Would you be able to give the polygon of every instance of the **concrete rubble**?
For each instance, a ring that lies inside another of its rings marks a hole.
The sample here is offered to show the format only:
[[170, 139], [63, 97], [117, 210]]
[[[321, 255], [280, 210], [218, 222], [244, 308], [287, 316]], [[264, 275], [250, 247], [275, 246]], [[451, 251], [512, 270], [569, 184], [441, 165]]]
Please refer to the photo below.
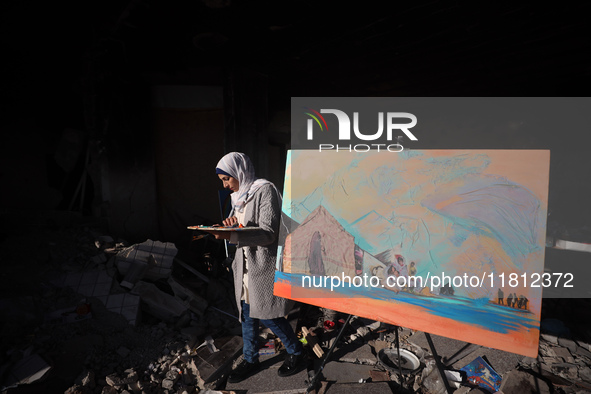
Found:
[[[2, 296], [0, 300], [2, 345], [0, 384], [2, 393], [48, 392], [113, 394], [120, 393], [305, 392], [321, 361], [308, 345], [308, 367], [292, 377], [279, 379], [275, 373], [282, 361], [282, 343], [267, 330], [261, 332], [261, 358], [264, 369], [241, 383], [229, 384], [226, 378], [232, 366], [240, 360], [241, 346], [240, 328], [232, 298], [232, 285], [227, 263], [211, 239], [205, 238], [180, 246], [151, 239], [130, 243], [102, 234], [90, 225], [37, 228], [35, 233], [5, 238], [0, 246], [2, 262], [9, 266], [2, 274]], [[479, 356], [483, 357], [501, 378], [499, 392], [507, 394], [532, 392], [565, 394], [591, 392], [591, 333], [588, 316], [589, 300], [567, 300], [550, 299], [544, 301], [538, 358], [530, 358], [436, 336], [432, 337], [454, 393], [491, 392], [472, 386], [458, 371]], [[323, 371], [316, 392], [342, 392], [445, 393], [445, 388], [423, 332], [354, 317]], [[303, 304], [294, 309], [290, 319], [297, 332], [306, 327], [319, 345], [325, 354], [334, 342], [346, 316]], [[403, 353], [419, 360], [420, 367], [400, 370], [382, 355], [392, 353], [397, 336]], [[34, 261], [34, 271], [19, 268], [18, 261]]]

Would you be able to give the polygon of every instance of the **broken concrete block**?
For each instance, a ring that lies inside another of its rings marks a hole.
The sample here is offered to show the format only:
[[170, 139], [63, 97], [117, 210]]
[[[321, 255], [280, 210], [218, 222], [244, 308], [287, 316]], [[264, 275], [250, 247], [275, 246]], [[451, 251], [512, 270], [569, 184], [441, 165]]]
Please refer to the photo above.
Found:
[[125, 317], [128, 323], [135, 326], [138, 322], [139, 318], [140, 302], [140, 298], [137, 294], [124, 293], [120, 294], [111, 294], [105, 298], [104, 304], [108, 311], [120, 314]]
[[560, 376], [570, 380], [574, 380], [578, 378], [578, 369], [577, 365], [569, 363], [556, 363], [551, 365], [552, 371], [556, 374]]
[[169, 379], [163, 379], [161, 385], [163, 389], [168, 390], [172, 390], [174, 387], [175, 382]]
[[181, 372], [178, 368], [174, 367], [173, 367], [168, 371], [167, 371], [163, 380], [162, 379], [161, 387], [166, 390], [172, 390], [174, 387], [176, 383], [181, 377]]
[[340, 357], [340, 362], [356, 363], [368, 365], [377, 365], [377, 359], [372, 350], [371, 346], [368, 344], [363, 344], [346, 354]]
[[92, 394], [93, 390], [87, 387], [75, 384], [64, 392], [64, 394]]
[[148, 387], [148, 385], [140, 380], [137, 380], [139, 381], [129, 384], [128, 385], [128, 390], [133, 393], [140, 393], [145, 392], [145, 391]]
[[189, 362], [187, 364], [187, 369], [185, 375], [185, 377], [187, 377], [191, 379], [201, 391], [204, 389], [205, 383], [203, 379], [202, 380], [201, 375], [193, 358], [191, 358]]
[[167, 281], [171, 287], [176, 297], [181, 300], [186, 307], [199, 316], [203, 316], [208, 305], [208, 302], [202, 297], [186, 286], [172, 276]]
[[17, 362], [6, 375], [3, 382], [3, 386], [9, 387], [15, 385], [32, 383], [42, 378], [52, 367], [38, 354], [33, 354], [25, 357]]
[[540, 344], [539, 349], [539, 356], [548, 357], [556, 357], [556, 353], [554, 351], [555, 347], [550, 346], [542, 344]]
[[382, 350], [388, 348], [389, 348], [390, 344], [389, 342], [382, 340], [371, 340], [367, 342], [369, 343], [368, 344], [373, 347], [375, 354], [378, 354], [380, 350]]
[[135, 286], [135, 284], [143, 278], [149, 266], [149, 262], [145, 262], [137, 260], [131, 263], [125, 276], [120, 283], [121, 286], [130, 290]]
[[579, 346], [576, 351], [576, 353], [577, 355], [585, 357], [591, 360], [591, 352], [585, 348], [580, 346]]
[[538, 360], [534, 358], [529, 357], [525, 357], [521, 362], [522, 365], [525, 365], [530, 367], [534, 366], [538, 364]]
[[550, 389], [545, 381], [535, 377], [525, 372], [513, 370], [505, 374], [500, 387], [500, 391], [504, 393], [528, 393], [532, 392], [543, 394], [549, 394], [551, 393]]
[[591, 369], [588, 367], [583, 367], [579, 369], [579, 377], [583, 380], [589, 383], [591, 383]]
[[[133, 263], [135, 262], [148, 264], [148, 268], [144, 274], [146, 279], [153, 281], [167, 278], [171, 275], [174, 257], [178, 252], [173, 243], [164, 243], [157, 241], [148, 240], [140, 244], [137, 244], [120, 252], [117, 256], [115, 262], [121, 275], [125, 276]], [[154, 264], [149, 264], [152, 257]]]
[[151, 374], [150, 375], [150, 382], [160, 385], [162, 381], [162, 380], [158, 374], [153, 373]]
[[[463, 386], [452, 392], [455, 394], [467, 394], [471, 392], [472, 391], [472, 387], [467, 386]], [[501, 393], [500, 391], [499, 393]]]
[[138, 381], [139, 379], [138, 375], [136, 371], [132, 369], [124, 370], [124, 377], [120, 377], [115, 373], [106, 376], [106, 381], [109, 386], [116, 387], [126, 386], [134, 383]]
[[181, 377], [182, 373], [182, 371], [178, 368], [174, 366], [166, 373], [166, 378], [176, 383]]
[[66, 275], [62, 282], [62, 286], [72, 288], [73, 291], [79, 294], [89, 297], [103, 297], [109, 294], [114, 279], [104, 270], [95, 270], [97, 271], [92, 271], [80, 273], [70, 273]]
[[559, 337], [558, 340], [559, 345], [565, 347], [566, 347], [573, 353], [575, 353], [578, 347], [578, 346], [575, 341], [572, 340], [567, 338]]
[[538, 360], [543, 364], [548, 365], [552, 365], [552, 364], [557, 362], [560, 361], [557, 357], [552, 357], [538, 356]]
[[75, 382], [77, 385], [88, 388], [92, 390], [96, 387], [95, 375], [94, 371], [85, 370], [78, 376]]
[[558, 344], [558, 337], [555, 335], [544, 333], [542, 333], [541, 336], [543, 339], [550, 343], [554, 344]]
[[553, 350], [557, 357], [562, 358], [562, 360], [568, 362], [574, 362], [571, 352], [566, 348], [561, 347], [557, 347], [553, 349]]
[[576, 340], [576, 342], [578, 345], [580, 347], [588, 351], [591, 351], [591, 344], [588, 343], [584, 341], [580, 340]]
[[180, 317], [188, 308], [180, 301], [173, 296], [160, 290], [153, 284], [141, 281], [133, 287], [132, 293], [139, 295], [147, 312], [160, 319], [165, 321]]
[[552, 367], [551, 369], [551, 364], [543, 363], [540, 364], [540, 369], [543, 371], [547, 372], [551, 374], [553, 374]]

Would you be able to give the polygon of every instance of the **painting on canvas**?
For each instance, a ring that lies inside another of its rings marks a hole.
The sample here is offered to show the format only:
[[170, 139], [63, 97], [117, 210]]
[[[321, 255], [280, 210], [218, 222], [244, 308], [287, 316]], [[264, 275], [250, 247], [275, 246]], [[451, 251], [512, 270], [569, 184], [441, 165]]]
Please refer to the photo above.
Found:
[[538, 347], [546, 226], [550, 153], [542, 150], [430, 150], [404, 151], [399, 153], [295, 150], [288, 153], [282, 211], [291, 221], [289, 232], [283, 236], [278, 252], [275, 294], [292, 299], [342, 312], [520, 354], [535, 357]]

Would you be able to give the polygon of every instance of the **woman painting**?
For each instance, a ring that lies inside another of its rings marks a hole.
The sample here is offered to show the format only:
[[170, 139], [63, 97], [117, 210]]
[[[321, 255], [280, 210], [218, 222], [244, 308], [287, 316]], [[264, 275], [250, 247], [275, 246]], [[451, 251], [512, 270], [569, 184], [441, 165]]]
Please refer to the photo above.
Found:
[[222, 221], [224, 226], [234, 226], [257, 227], [261, 230], [228, 232], [224, 231], [209, 231], [218, 239], [225, 239], [236, 245], [236, 254], [232, 266], [234, 279], [236, 300], [242, 325], [244, 360], [230, 373], [229, 382], [233, 383], [241, 381], [260, 368], [258, 346], [259, 321], [281, 339], [287, 351], [287, 355], [285, 361], [278, 371], [279, 376], [289, 376], [297, 372], [302, 364], [304, 356], [302, 346], [285, 317], [293, 304], [289, 300], [273, 295], [273, 290], [277, 250], [277, 243], [281, 217], [281, 194], [271, 182], [256, 177], [254, 168], [249, 157], [242, 153], [233, 152], [224, 156], [217, 164], [216, 171], [225, 188], [230, 189], [233, 208], [228, 218]]

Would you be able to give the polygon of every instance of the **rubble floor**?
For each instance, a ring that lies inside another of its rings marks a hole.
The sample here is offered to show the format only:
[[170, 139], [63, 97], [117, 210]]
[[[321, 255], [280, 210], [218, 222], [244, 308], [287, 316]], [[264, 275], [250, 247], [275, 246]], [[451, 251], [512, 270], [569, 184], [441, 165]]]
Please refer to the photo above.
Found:
[[[97, 259], [96, 232], [89, 226], [79, 225], [45, 230], [40, 227], [3, 238], [0, 246], [2, 269], [0, 273], [0, 297], [2, 348], [0, 371], [2, 393], [188, 393], [213, 391], [244, 393], [288, 393], [305, 392], [321, 361], [308, 349], [308, 367], [287, 378], [277, 377], [277, 371], [283, 360], [283, 353], [262, 356], [263, 370], [240, 383], [227, 383], [228, 372], [240, 356], [240, 325], [222, 311], [209, 309], [205, 318], [163, 321], [143, 311], [135, 325], [123, 316], [110, 310], [96, 297], [86, 297], [66, 289], [47, 285], [57, 272], [84, 272], [100, 269], [108, 270], [108, 262]], [[501, 393], [526, 393], [529, 387], [542, 393], [591, 393], [591, 302], [587, 299], [544, 299], [542, 310], [542, 331], [539, 356], [534, 359], [432, 335], [437, 352], [448, 369], [460, 369], [480, 355], [503, 379]], [[369, 327], [373, 322], [357, 318], [348, 330], [323, 369], [316, 392], [341, 393], [369, 392], [426, 393], [424, 370], [434, 362], [424, 332], [392, 327], [380, 333]], [[380, 348], [393, 346], [395, 329], [399, 331], [400, 346], [413, 352], [423, 361], [422, 370], [402, 376], [378, 363], [376, 355]], [[91, 311], [88, 318], [56, 324], [42, 320], [48, 311], [78, 304], [82, 298]], [[25, 371], [27, 367], [39, 372], [49, 369], [42, 377], [29, 377], [35, 381], [15, 385], [7, 385], [17, 372]], [[293, 326], [310, 325], [304, 310], [291, 316]], [[337, 329], [323, 334], [322, 348], [326, 353]], [[463, 383], [454, 393], [481, 392]], [[211, 364], [206, 376], [205, 362]], [[20, 363], [25, 366], [20, 370], [14, 368]]]

